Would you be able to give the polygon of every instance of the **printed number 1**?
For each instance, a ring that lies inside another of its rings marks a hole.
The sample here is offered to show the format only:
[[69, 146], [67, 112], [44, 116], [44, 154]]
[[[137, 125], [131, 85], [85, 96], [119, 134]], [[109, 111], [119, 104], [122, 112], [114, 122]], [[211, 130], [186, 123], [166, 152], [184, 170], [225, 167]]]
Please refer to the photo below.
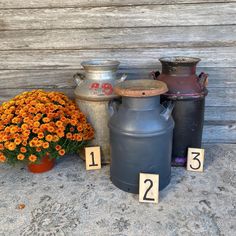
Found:
[[86, 167], [86, 170], [92, 170], [101, 169], [101, 154], [100, 147], [98, 146], [94, 146], [96, 147], [86, 147], [85, 150]]
[[98, 166], [98, 164], [95, 164], [94, 156], [94, 152], [91, 152], [90, 154], [92, 158], [92, 164], [88, 165], [91, 167], [92, 166]]

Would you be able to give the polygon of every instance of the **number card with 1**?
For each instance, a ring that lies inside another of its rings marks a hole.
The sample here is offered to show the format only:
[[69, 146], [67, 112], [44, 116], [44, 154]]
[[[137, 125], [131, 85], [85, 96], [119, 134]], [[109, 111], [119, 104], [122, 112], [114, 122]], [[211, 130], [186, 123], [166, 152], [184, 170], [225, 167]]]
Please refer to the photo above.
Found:
[[152, 174], [140, 173], [139, 180], [139, 201], [142, 202], [154, 203], [158, 203], [159, 193], [159, 175], [157, 174]]
[[203, 172], [204, 156], [204, 149], [194, 148], [188, 148], [188, 152], [187, 165], [187, 170], [192, 171], [199, 172]]
[[100, 147], [98, 146], [96, 147], [86, 147], [85, 150], [85, 156], [86, 166], [86, 170], [92, 170], [101, 169], [101, 156]]

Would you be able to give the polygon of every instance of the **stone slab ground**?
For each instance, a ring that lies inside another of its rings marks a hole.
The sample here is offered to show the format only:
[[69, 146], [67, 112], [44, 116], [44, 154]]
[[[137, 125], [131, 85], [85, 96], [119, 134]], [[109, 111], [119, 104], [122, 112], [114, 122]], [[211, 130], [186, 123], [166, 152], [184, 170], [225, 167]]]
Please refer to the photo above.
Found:
[[0, 165], [0, 236], [31, 235], [51, 236], [52, 235], [59, 236], [63, 235], [88, 236], [96, 235], [101, 236], [139, 236], [151, 235], [162, 236], [189, 235], [214, 236], [219, 235], [232, 236], [236, 235], [236, 145], [206, 145], [206, 154], [205, 171], [201, 173], [189, 172], [182, 168], [172, 168], [172, 177], [171, 184], [160, 193], [160, 200], [159, 205], [139, 203], [137, 195], [126, 193], [114, 187], [109, 178], [109, 166], [105, 166], [100, 170], [86, 172], [83, 161], [75, 156], [68, 156], [58, 162], [52, 171], [42, 174], [30, 174], [25, 167], [11, 167], [4, 165]]

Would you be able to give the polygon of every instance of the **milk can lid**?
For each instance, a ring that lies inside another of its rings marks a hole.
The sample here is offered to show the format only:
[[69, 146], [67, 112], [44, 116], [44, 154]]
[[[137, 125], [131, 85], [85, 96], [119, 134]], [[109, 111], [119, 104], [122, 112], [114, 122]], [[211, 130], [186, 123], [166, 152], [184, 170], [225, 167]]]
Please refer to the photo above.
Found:
[[129, 80], [122, 82], [118, 83], [114, 88], [114, 92], [119, 95], [121, 96], [134, 97], [145, 97], [154, 96], [166, 93], [168, 90], [167, 85], [163, 82], [155, 80], [142, 79], [140, 80]]

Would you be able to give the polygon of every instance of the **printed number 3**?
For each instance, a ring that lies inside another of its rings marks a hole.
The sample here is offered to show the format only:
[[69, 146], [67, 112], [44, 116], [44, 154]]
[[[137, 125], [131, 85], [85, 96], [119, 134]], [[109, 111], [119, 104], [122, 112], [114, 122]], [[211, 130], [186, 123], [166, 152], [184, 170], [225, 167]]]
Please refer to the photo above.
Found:
[[151, 179], [147, 179], [144, 181], [145, 185], [148, 181], [150, 184], [146, 191], [144, 195], [143, 200], [152, 201], [156, 200], [153, 198], [148, 198], [147, 195], [149, 191], [150, 191], [153, 186], [153, 183]]
[[201, 166], [201, 161], [196, 157], [200, 156], [200, 153], [198, 152], [192, 152], [193, 155], [197, 155], [195, 156], [194, 156], [193, 160], [196, 160], [198, 162], [198, 166], [197, 167], [193, 167], [190, 163], [190, 167], [194, 170], [196, 170], [200, 168]]

